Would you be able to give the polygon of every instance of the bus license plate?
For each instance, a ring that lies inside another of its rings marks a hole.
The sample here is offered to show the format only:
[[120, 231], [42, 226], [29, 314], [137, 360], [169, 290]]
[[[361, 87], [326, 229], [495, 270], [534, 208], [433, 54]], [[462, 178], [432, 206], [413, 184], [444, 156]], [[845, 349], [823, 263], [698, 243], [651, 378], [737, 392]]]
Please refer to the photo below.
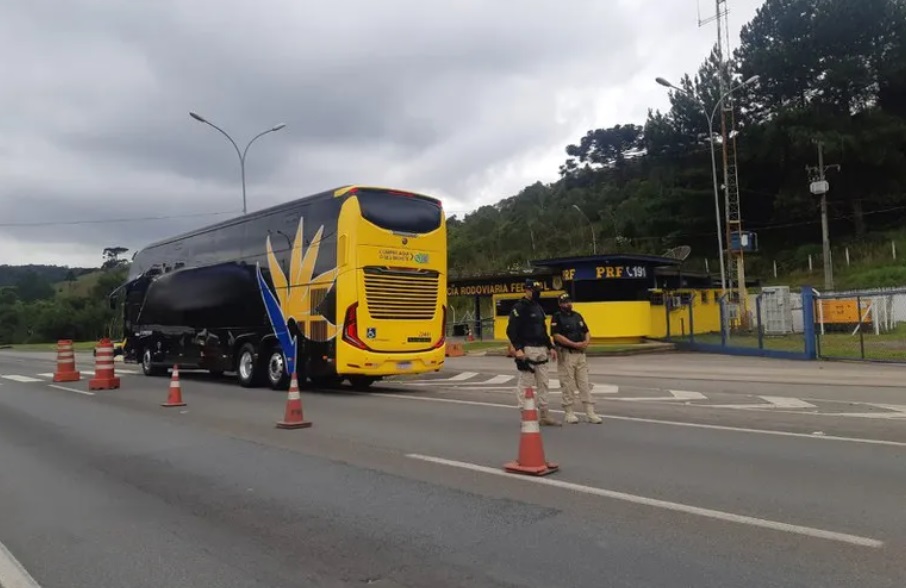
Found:
[[413, 364], [409, 361], [405, 361], [401, 362], [398, 362], [397, 365], [398, 369], [403, 370], [407, 370], [411, 369], [412, 365]]

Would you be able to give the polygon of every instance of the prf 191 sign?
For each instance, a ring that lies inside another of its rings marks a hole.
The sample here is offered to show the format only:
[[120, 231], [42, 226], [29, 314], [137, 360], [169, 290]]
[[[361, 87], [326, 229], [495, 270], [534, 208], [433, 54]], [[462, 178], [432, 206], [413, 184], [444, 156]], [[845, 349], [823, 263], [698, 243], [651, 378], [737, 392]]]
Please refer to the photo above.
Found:
[[563, 270], [562, 275], [564, 281], [572, 281], [578, 279], [583, 280], [596, 279], [594, 280], [611, 279], [646, 279], [648, 276], [648, 267], [640, 265], [609, 265], [605, 266], [590, 266], [578, 268], [579, 271], [575, 268]]

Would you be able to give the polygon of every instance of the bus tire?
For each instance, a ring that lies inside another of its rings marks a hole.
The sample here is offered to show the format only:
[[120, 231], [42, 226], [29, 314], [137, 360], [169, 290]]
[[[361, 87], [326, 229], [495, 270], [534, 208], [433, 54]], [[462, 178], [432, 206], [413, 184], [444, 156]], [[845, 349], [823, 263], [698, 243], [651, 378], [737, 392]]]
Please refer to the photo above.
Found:
[[241, 346], [236, 355], [236, 370], [238, 379], [241, 386], [246, 388], [259, 387], [262, 382], [262, 362], [256, 358], [256, 349], [254, 345], [250, 343], [246, 343]]
[[143, 373], [143, 375], [151, 377], [164, 375], [165, 371], [162, 367], [153, 365], [152, 360], [152, 353], [150, 347], [146, 347], [143, 351], [141, 364]]
[[290, 377], [286, 366], [286, 362], [282, 348], [278, 345], [275, 345], [268, 350], [264, 364], [266, 367], [266, 376], [270, 387], [274, 390], [287, 390], [289, 386]]

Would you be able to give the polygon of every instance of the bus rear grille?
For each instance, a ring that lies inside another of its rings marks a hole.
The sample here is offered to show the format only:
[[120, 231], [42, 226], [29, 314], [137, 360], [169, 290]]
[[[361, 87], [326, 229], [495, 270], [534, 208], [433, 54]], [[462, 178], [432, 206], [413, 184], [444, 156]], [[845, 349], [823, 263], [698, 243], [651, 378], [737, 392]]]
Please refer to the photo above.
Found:
[[365, 297], [369, 314], [372, 318], [390, 320], [431, 320], [434, 316], [438, 298], [439, 276], [438, 272], [410, 272], [387, 270], [375, 268], [365, 268]]

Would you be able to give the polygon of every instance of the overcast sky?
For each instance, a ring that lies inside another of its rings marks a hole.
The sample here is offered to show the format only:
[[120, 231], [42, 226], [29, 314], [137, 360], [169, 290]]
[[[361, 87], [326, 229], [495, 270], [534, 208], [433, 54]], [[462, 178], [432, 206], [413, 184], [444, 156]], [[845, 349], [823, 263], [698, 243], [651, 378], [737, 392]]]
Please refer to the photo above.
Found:
[[[533, 181], [554, 181], [566, 147], [591, 128], [644, 122], [648, 108], [667, 108], [666, 90], [653, 82], [659, 74], [675, 81], [685, 73], [694, 74], [716, 41], [716, 25], [698, 26], [698, 4], [704, 17], [714, 13], [714, 0], [374, 0], [153, 0], [4, 0], [0, 8], [0, 263], [49, 263], [91, 267], [99, 265], [103, 247], [117, 245], [136, 250], [149, 242], [242, 213], [238, 156], [224, 136], [187, 116], [192, 109], [230, 133], [241, 148], [257, 133], [282, 122], [287, 127], [258, 139], [249, 151], [246, 168], [249, 211], [349, 183], [387, 185], [424, 192], [441, 197], [449, 214], [461, 214], [514, 194]], [[751, 19], [764, 0], [730, 0], [730, 23], [736, 45], [740, 27]]]

